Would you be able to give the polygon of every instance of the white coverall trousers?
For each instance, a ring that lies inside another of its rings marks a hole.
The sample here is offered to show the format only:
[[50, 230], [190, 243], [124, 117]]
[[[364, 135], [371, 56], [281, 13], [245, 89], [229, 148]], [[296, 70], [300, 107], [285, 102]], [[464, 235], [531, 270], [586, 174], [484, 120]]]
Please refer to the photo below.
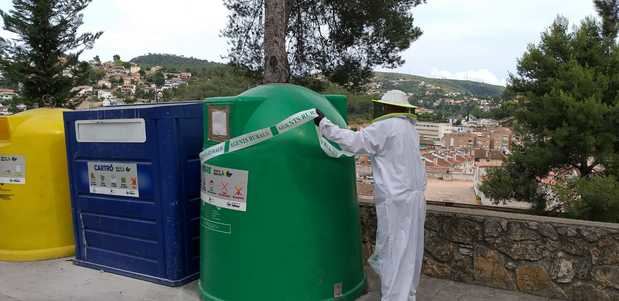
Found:
[[372, 163], [375, 186], [375, 199], [378, 225], [375, 252], [368, 262], [381, 278], [381, 301], [416, 301], [416, 290], [419, 283], [424, 251], [425, 196], [426, 176], [419, 149], [419, 140], [414, 121], [405, 117], [394, 117], [374, 123], [361, 131], [356, 132], [340, 128], [324, 117], [320, 124], [320, 131], [323, 136], [339, 145], [343, 150], [356, 154], [369, 154]]

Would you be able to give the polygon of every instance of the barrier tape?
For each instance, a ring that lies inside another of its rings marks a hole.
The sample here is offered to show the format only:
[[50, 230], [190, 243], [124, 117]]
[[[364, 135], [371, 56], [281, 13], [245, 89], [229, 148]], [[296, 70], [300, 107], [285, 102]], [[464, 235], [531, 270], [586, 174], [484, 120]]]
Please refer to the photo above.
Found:
[[[276, 136], [280, 135], [314, 120], [318, 115], [315, 108], [308, 110], [299, 112], [288, 117], [274, 126], [257, 130], [228, 140], [208, 148], [200, 153], [200, 158], [202, 164], [209, 160], [222, 155], [244, 149], [258, 144], [268, 140]], [[354, 154], [339, 149], [334, 146], [324, 137], [320, 133], [319, 129], [316, 125], [315, 127], [320, 147], [327, 156], [334, 158], [339, 158], [343, 156], [352, 157]]]

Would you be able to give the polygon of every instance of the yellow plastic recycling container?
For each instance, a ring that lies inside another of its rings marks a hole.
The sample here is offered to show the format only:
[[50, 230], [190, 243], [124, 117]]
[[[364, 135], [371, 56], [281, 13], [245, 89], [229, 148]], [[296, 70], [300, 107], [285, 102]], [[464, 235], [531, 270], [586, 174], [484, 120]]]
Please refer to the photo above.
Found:
[[74, 254], [74, 244], [64, 131], [62, 109], [36, 109], [10, 116], [0, 117], [0, 261], [30, 261], [66, 257]]

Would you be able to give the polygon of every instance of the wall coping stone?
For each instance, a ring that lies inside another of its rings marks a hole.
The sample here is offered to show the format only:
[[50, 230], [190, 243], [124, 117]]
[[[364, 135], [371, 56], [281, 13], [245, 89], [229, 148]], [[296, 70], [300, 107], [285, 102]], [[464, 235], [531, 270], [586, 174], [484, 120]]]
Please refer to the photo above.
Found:
[[[482, 209], [463, 208], [444, 206], [427, 205], [427, 211], [437, 213], [441, 213], [458, 214], [476, 216], [501, 218], [531, 222], [536, 222], [560, 224], [573, 226], [607, 228], [605, 229], [619, 230], [619, 224], [613, 223], [599, 222], [583, 220], [563, 218], [552, 217], [515, 213], [505, 212]], [[360, 205], [374, 206], [374, 202], [372, 199], [364, 198], [359, 200]]]

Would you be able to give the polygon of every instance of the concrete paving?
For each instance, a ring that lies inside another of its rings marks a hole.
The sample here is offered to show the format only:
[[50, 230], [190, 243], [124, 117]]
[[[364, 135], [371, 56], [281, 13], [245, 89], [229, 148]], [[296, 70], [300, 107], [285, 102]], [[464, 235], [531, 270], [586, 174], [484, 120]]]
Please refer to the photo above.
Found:
[[[481, 286], [467, 284], [446, 280], [427, 277], [423, 276], [420, 282], [417, 295], [417, 301], [499, 301], [547, 301], [551, 299], [524, 294], [516, 292], [497, 289]], [[366, 267], [366, 272], [368, 276], [368, 285], [369, 293], [356, 301], [380, 301], [379, 293], [380, 285], [378, 276], [370, 269]]]
[[[172, 288], [158, 285], [143, 281], [94, 270], [73, 265], [69, 259], [25, 263], [8, 263], [0, 262], [0, 301], [132, 301], [199, 301], [196, 281], [179, 288]], [[526, 301], [542, 301], [547, 299], [512, 292], [436, 279], [428, 278], [422, 278], [417, 301], [483, 301], [487, 300]], [[376, 275], [369, 271], [369, 281], [370, 293], [357, 301], [375, 301], [379, 300], [377, 291], [378, 283]]]

